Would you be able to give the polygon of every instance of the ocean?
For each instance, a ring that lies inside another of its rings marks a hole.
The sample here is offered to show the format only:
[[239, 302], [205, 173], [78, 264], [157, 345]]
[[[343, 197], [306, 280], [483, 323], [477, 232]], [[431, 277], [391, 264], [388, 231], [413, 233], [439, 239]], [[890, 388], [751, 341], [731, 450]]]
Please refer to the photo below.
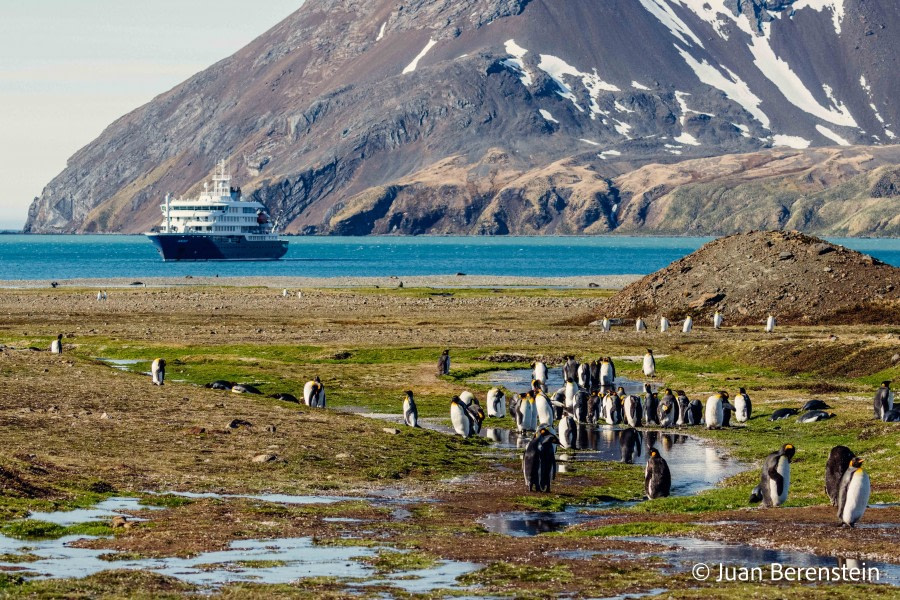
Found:
[[[454, 274], [553, 277], [600, 275], [646, 274], [657, 270], [697, 249], [712, 238], [688, 237], [429, 237], [290, 237], [290, 250], [283, 260], [271, 262], [163, 262], [149, 241], [141, 235], [13, 235], [0, 235], [0, 280], [36, 280], [86, 278], [129, 278], [201, 276], [277, 276], [332, 277], [440, 275]], [[831, 239], [835, 243], [870, 254], [892, 265], [900, 266], [900, 239]]]

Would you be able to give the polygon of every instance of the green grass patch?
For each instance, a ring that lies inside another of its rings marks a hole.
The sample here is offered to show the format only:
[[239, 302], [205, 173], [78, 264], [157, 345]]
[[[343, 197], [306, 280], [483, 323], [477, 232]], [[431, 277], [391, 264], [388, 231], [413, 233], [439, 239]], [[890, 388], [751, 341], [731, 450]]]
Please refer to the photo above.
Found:
[[71, 535], [98, 536], [112, 535], [113, 531], [108, 524], [96, 522], [82, 523], [66, 526], [38, 520], [26, 519], [27, 520], [9, 522], [0, 527], [0, 533], [12, 538], [24, 540], [55, 539]]
[[649, 522], [634, 522], [610, 525], [589, 529], [573, 529], [566, 531], [561, 535], [576, 537], [620, 537], [673, 535], [690, 533], [699, 527], [693, 523], [672, 523], [651, 521]]
[[485, 585], [498, 586], [519, 583], [549, 583], [569, 580], [573, 575], [569, 565], [559, 564], [543, 567], [533, 565], [502, 562], [495, 562], [480, 570], [460, 576], [459, 581], [466, 585]]
[[360, 561], [372, 566], [378, 574], [394, 573], [426, 569], [435, 566], [438, 562], [437, 558], [429, 554], [416, 551], [398, 551], [381, 549], [373, 556], [356, 558]]

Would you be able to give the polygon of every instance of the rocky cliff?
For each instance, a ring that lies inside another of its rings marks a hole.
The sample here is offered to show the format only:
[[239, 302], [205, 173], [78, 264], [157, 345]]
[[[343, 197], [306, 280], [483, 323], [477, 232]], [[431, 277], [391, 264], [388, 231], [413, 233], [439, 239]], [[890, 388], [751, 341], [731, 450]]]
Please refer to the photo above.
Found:
[[166, 192], [193, 194], [219, 158], [227, 158], [236, 184], [268, 205], [287, 231], [316, 234], [419, 233], [639, 233], [720, 234], [749, 228], [794, 227], [823, 234], [898, 235], [898, 149], [890, 146], [900, 115], [898, 70], [900, 6], [891, 0], [422, 0], [308, 0], [299, 11], [236, 53], [111, 124], [100, 137], [77, 153], [30, 207], [26, 232], [143, 231], [159, 223], [159, 202]]

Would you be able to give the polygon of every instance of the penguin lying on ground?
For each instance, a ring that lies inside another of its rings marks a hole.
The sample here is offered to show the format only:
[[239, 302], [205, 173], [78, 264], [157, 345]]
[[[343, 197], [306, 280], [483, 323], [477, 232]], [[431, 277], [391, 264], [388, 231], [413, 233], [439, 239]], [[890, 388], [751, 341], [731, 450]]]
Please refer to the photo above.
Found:
[[549, 427], [541, 427], [526, 447], [523, 458], [523, 472], [526, 486], [529, 491], [550, 492], [551, 483], [556, 474], [555, 444], [560, 444], [559, 440]]
[[233, 393], [244, 393], [261, 395], [263, 393], [253, 386], [249, 384], [235, 384], [230, 388]]
[[851, 462], [855, 455], [848, 447], [840, 445], [831, 449], [826, 465], [825, 472], [825, 490], [833, 506], [837, 507], [841, 481], [844, 474], [849, 467]]
[[838, 501], [838, 517], [842, 524], [852, 527], [861, 519], [867, 507], [871, 489], [869, 476], [862, 468], [863, 459], [855, 456], [851, 461], [850, 465], [841, 480]]
[[166, 361], [161, 358], [156, 358], [151, 365], [151, 382], [156, 385], [160, 386], [164, 385]]
[[835, 413], [828, 413], [824, 411], [820, 410], [812, 410], [807, 412], [798, 418], [798, 423], [811, 423], [828, 419], [836, 416]]
[[403, 403], [403, 419], [405, 424], [411, 427], [418, 427], [418, 414], [417, 407], [414, 400], [413, 391], [406, 391]]
[[671, 475], [667, 463], [661, 456], [656, 448], [650, 447], [648, 461], [645, 468], [645, 492], [648, 498], [652, 499], [669, 496], [671, 487]]
[[800, 410], [806, 412], [806, 411], [823, 410], [829, 409], [832, 407], [822, 400], [814, 399], [808, 401], [802, 406]]
[[231, 390], [235, 383], [223, 380], [217, 380], [210, 383], [205, 384], [204, 387], [211, 389], [220, 390]]
[[293, 395], [289, 393], [278, 393], [274, 394], [270, 394], [268, 397], [288, 402], [299, 403], [299, 400]]
[[787, 418], [798, 414], [798, 409], [790, 408], [782, 408], [774, 411], [771, 416], [769, 420], [771, 421], [775, 421]]
[[885, 412], [883, 416], [882, 421], [887, 422], [900, 422], [900, 409], [895, 409]]
[[884, 420], [884, 415], [893, 409], [894, 399], [894, 395], [890, 388], [890, 381], [883, 381], [876, 393], [874, 397], [873, 405], [875, 419]]
[[785, 443], [779, 451], [769, 454], [763, 463], [760, 482], [751, 493], [750, 503], [762, 502], [765, 507], [779, 507], [787, 500], [790, 483], [790, 463], [795, 453], [795, 446]]

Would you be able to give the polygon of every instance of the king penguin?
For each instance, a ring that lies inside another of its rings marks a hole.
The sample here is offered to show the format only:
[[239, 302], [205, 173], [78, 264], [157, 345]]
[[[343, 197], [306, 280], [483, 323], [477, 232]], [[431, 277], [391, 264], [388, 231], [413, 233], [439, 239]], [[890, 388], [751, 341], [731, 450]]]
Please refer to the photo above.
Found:
[[774, 316], [770, 314], [767, 318], [765, 329], [765, 333], [773, 333], [776, 325], [776, 320]]
[[533, 368], [532, 379], [538, 381], [543, 385], [546, 384], [548, 377], [548, 371], [545, 362], [538, 361], [532, 364]]
[[645, 382], [644, 386], [643, 409], [643, 417], [646, 423], [648, 424], [652, 423], [659, 424], [659, 413], [658, 415], [659, 400], [657, 394], [653, 392], [650, 384]]
[[871, 489], [869, 476], [862, 468], [863, 459], [855, 456], [851, 461], [850, 466], [844, 474], [841, 481], [838, 502], [838, 516], [842, 524], [852, 527], [861, 519], [867, 507]]
[[662, 317], [661, 316], [660, 321], [659, 329], [661, 333], [666, 333], [669, 329], [671, 325], [669, 321], [666, 317]]
[[577, 427], [575, 420], [568, 412], [564, 412], [559, 423], [559, 433], [560, 445], [564, 448], [574, 448], [576, 444]]
[[316, 376], [313, 381], [309, 381], [305, 384], [303, 396], [305, 404], [310, 407], [317, 408], [325, 408], [326, 403], [325, 390], [318, 376]]
[[486, 397], [487, 413], [489, 417], [502, 418], [506, 415], [506, 401], [504, 393], [500, 388], [491, 388], [488, 392]]
[[750, 418], [752, 411], [752, 406], [750, 398], [744, 387], [739, 387], [739, 393], [734, 397], [735, 417], [736, 421], [740, 423], [744, 423]]
[[151, 382], [156, 385], [160, 386], [164, 385], [166, 361], [161, 358], [156, 358], [151, 365]]
[[724, 418], [724, 408], [723, 404], [725, 400], [723, 392], [717, 392], [708, 398], [706, 404], [705, 413], [706, 429], [716, 429], [722, 427]]
[[574, 379], [568, 379], [565, 384], [564, 392], [565, 396], [564, 402], [566, 409], [573, 412], [574, 408], [575, 396], [578, 391], [578, 386]]
[[549, 398], [537, 387], [534, 391], [534, 405], [537, 417], [538, 426], [544, 426], [542, 425], [552, 426], [553, 424], [555, 414]]
[[687, 316], [689, 317], [686, 317], [683, 323], [682, 331], [684, 334], [691, 333], [693, 321], [691, 316]]
[[662, 497], [668, 497], [671, 489], [671, 476], [669, 468], [666, 462], [655, 447], [649, 448], [649, 455], [645, 470], [645, 493], [649, 499], [654, 499]]
[[720, 329], [723, 322], [723, 318], [722, 314], [718, 311], [716, 311], [713, 317], [713, 326], [716, 330]]
[[646, 325], [643, 319], [641, 318], [637, 318], [636, 321], [636, 331], [639, 332], [645, 332], [646, 330]]
[[526, 486], [529, 491], [549, 492], [552, 481], [556, 474], [555, 445], [561, 442], [549, 427], [541, 427], [535, 434], [526, 447], [523, 458], [523, 472]]
[[414, 398], [412, 391], [406, 391], [403, 403], [403, 420], [406, 425], [412, 427], [418, 427], [418, 413]]
[[790, 483], [790, 464], [795, 452], [795, 447], [790, 444], [784, 444], [780, 450], [767, 456], [762, 467], [760, 483], [752, 492], [750, 498], [751, 503], [762, 502], [765, 507], [774, 507], [781, 506], [787, 500]]
[[439, 359], [438, 366], [438, 375], [440, 376], [449, 374], [450, 370], [450, 362], [449, 349], [445, 349], [442, 353]]
[[666, 388], [665, 393], [659, 403], [658, 408], [658, 421], [661, 426], [665, 428], [669, 428], [675, 426], [678, 416], [679, 411], [678, 406], [678, 402], [671, 389]]
[[639, 397], [634, 395], [628, 395], [625, 399], [624, 404], [625, 420], [632, 428], [641, 426], [643, 421], [641, 401]]
[[656, 367], [652, 349], [648, 348], [646, 353], [643, 359], [643, 372], [645, 376], [649, 378], [654, 376]]
[[831, 449], [826, 465], [825, 472], [825, 489], [833, 507], [838, 505], [841, 481], [855, 455], [847, 446], [840, 445]]
[[535, 431], [537, 428], [537, 415], [535, 405], [535, 393], [533, 389], [526, 394], [522, 396], [519, 409], [522, 416], [522, 423], [523, 431]]
[[462, 437], [466, 438], [472, 435], [473, 427], [474, 423], [466, 405], [458, 396], [454, 396], [451, 400], [450, 409], [450, 418], [455, 432]]
[[611, 329], [611, 322], [609, 318], [604, 317], [601, 322], [601, 327], [603, 332], [609, 332]]
[[57, 339], [52, 342], [50, 349], [51, 353], [56, 354], [62, 354], [62, 334], [58, 334]]
[[890, 381], [883, 381], [875, 394], [873, 405], [875, 419], [883, 420], [885, 414], [893, 409], [894, 399], [894, 395], [890, 388]]

